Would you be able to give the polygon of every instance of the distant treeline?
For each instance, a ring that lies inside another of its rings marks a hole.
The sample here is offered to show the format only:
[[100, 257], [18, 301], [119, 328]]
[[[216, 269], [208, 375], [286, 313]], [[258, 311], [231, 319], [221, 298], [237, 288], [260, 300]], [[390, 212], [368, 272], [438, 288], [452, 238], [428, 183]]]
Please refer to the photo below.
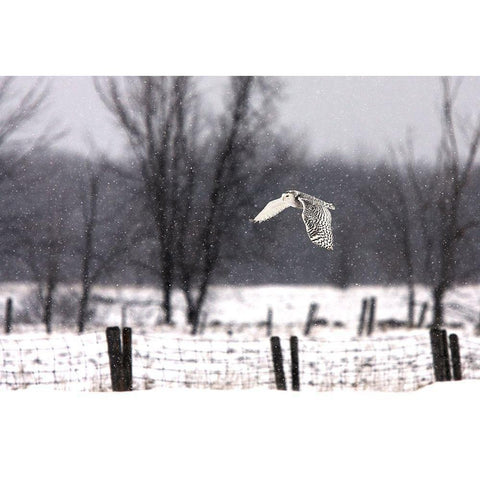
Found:
[[[398, 214], [396, 197], [400, 183], [403, 187], [411, 180], [404, 173], [402, 164], [375, 159], [350, 158], [336, 154], [313, 157], [287, 145], [266, 147], [264, 156], [241, 178], [251, 192], [251, 198], [231, 211], [229, 219], [222, 227], [226, 231], [213, 283], [246, 284], [291, 283], [330, 284], [345, 287], [353, 284], [372, 283], [405, 282], [407, 267], [399, 243], [399, 230], [394, 228]], [[100, 158], [90, 159], [67, 152], [52, 149], [31, 154], [8, 180], [1, 183], [1, 281], [43, 281], [45, 272], [55, 263], [56, 282], [80, 283], [86, 236], [90, 235], [94, 257], [91, 267], [98, 270], [98, 282], [109, 284], [154, 284], [158, 282], [154, 258], [157, 253], [155, 249], [153, 221], [142, 199], [142, 185], [135, 160], [116, 163]], [[327, 251], [315, 246], [308, 240], [299, 210], [289, 209], [265, 223], [255, 225], [249, 222], [267, 202], [289, 189], [304, 191], [336, 205], [333, 213], [334, 251]], [[430, 284], [436, 256], [427, 253], [421, 230], [428, 229], [433, 236], [437, 226], [434, 211], [419, 204], [419, 212], [404, 211], [410, 223], [415, 282]], [[480, 227], [473, 224], [456, 252], [456, 282], [480, 282]], [[480, 169], [476, 167], [470, 173], [466, 193], [460, 206], [461, 212], [478, 217], [480, 194]], [[417, 167], [416, 178], [425, 189], [435, 183], [435, 170], [425, 162]], [[88, 229], [86, 223], [92, 208], [91, 197], [96, 193], [95, 224]], [[189, 247], [189, 232], [182, 239], [187, 252]], [[199, 188], [199, 205], [208, 202]], [[92, 184], [92, 171], [97, 182]]]

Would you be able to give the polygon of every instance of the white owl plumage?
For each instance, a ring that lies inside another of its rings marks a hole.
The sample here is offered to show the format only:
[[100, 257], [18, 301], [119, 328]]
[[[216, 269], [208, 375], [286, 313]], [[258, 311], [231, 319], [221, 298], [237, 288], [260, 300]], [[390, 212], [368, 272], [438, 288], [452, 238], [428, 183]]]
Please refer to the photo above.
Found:
[[331, 215], [330, 210], [335, 210], [335, 206], [332, 204], [319, 199], [315, 197], [296, 190], [287, 190], [280, 198], [270, 201], [264, 208], [252, 221], [256, 223], [265, 221], [275, 216], [288, 207], [292, 207], [302, 209], [302, 218], [305, 224], [307, 233], [311, 241], [315, 244], [329, 250], [333, 250], [333, 235], [331, 225]]

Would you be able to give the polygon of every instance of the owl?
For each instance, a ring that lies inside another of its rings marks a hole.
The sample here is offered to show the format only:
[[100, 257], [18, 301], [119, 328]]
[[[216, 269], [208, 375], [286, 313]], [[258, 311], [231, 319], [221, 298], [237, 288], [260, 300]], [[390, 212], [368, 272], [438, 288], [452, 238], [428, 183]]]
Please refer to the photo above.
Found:
[[331, 226], [331, 214], [329, 210], [335, 210], [335, 206], [310, 195], [294, 190], [288, 190], [278, 199], [270, 201], [258, 215], [250, 221], [257, 223], [265, 221], [275, 216], [288, 207], [292, 207], [302, 209], [302, 218], [305, 224], [307, 233], [310, 239], [314, 244], [322, 247], [328, 250], [333, 250], [333, 236]]

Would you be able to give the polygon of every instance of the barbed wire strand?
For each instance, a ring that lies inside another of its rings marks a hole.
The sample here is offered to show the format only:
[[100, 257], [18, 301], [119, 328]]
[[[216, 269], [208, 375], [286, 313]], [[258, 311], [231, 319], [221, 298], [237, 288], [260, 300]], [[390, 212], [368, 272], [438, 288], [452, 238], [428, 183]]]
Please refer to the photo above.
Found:
[[[265, 337], [255, 340], [243, 340], [231, 338], [176, 337], [171, 335], [153, 334], [138, 335], [134, 333], [132, 353], [134, 389], [167, 388], [249, 389], [276, 389], [269, 339]], [[395, 391], [410, 391], [432, 383], [434, 379], [429, 335], [427, 331], [414, 335], [332, 340], [299, 338], [299, 364], [301, 390], [326, 391], [340, 389]], [[105, 391], [111, 389], [109, 362], [105, 334], [99, 332], [80, 335], [0, 335], [0, 389], [19, 389], [43, 386], [49, 388], [66, 390]], [[463, 378], [480, 379], [480, 339], [467, 337], [460, 338]], [[284, 368], [289, 382], [291, 368], [287, 337], [282, 337]]]

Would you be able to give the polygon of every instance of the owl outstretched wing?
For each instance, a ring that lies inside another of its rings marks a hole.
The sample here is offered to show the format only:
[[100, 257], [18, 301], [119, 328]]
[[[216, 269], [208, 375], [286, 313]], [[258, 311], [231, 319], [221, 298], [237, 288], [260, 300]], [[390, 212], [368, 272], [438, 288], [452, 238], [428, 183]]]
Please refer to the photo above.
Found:
[[273, 217], [278, 214], [289, 206], [289, 205], [280, 198], [270, 201], [257, 216], [253, 219], [251, 221], [256, 223], [265, 221]]
[[328, 250], [333, 250], [333, 235], [331, 225], [331, 215], [328, 207], [321, 204], [311, 203], [299, 197], [299, 201], [303, 204], [302, 218], [305, 224], [307, 233], [311, 241], [315, 244]]

